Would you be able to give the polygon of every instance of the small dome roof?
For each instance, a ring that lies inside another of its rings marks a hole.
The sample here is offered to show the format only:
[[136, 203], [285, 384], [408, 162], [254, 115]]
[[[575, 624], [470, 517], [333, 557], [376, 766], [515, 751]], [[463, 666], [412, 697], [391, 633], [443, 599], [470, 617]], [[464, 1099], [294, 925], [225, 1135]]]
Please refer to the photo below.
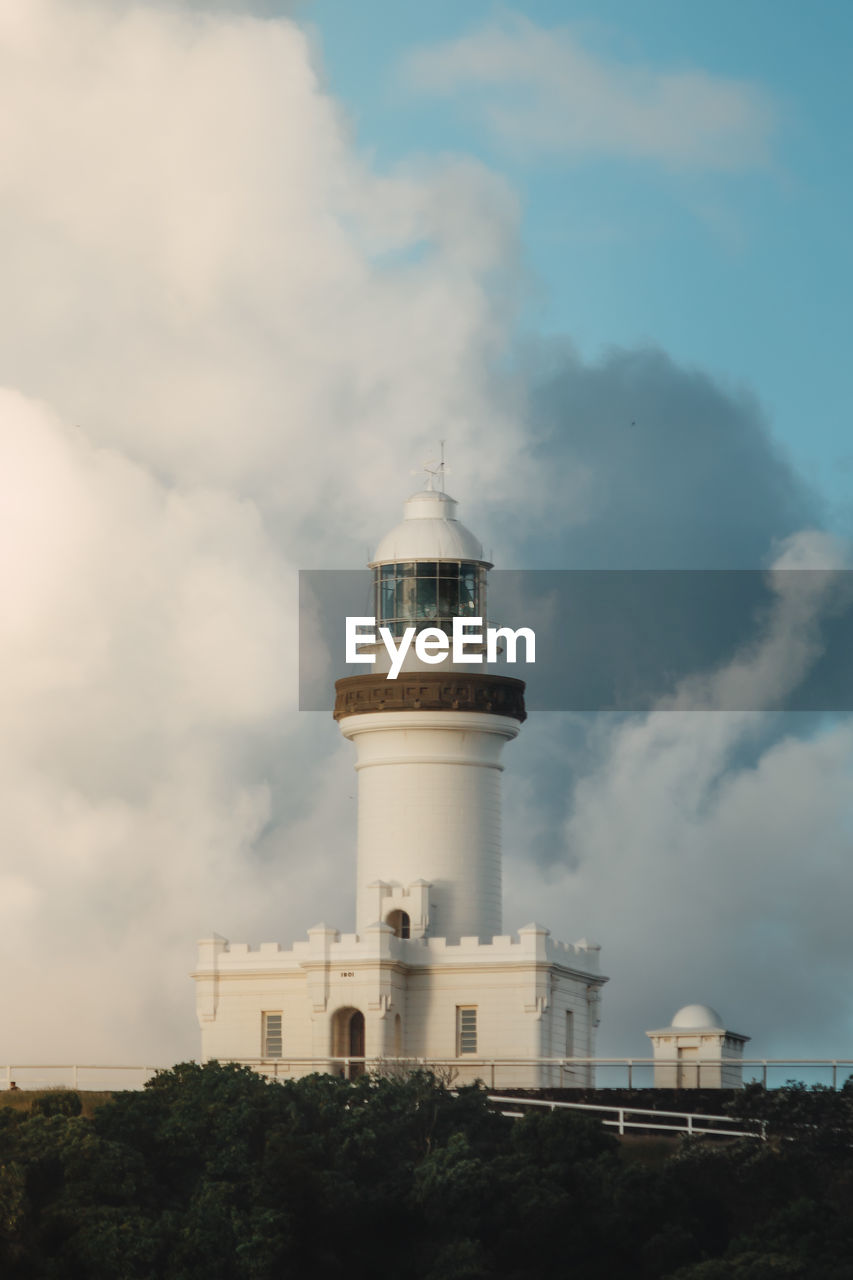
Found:
[[701, 1004], [690, 1004], [682, 1008], [674, 1015], [671, 1026], [680, 1028], [701, 1029], [720, 1028], [724, 1025], [718, 1013], [711, 1007]]
[[448, 495], [436, 490], [426, 489], [411, 496], [404, 506], [404, 519], [381, 540], [370, 563], [371, 567], [384, 563], [414, 560], [460, 560], [477, 562], [491, 567], [484, 557], [482, 545], [474, 535], [456, 519], [457, 502]]

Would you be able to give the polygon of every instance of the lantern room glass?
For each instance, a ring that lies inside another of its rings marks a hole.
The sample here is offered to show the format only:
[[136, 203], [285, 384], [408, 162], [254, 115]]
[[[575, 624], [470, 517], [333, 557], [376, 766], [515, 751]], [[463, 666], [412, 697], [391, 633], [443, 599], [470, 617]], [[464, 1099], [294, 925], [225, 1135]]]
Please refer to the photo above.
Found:
[[453, 617], [479, 617], [485, 619], [486, 589], [486, 569], [477, 563], [457, 561], [402, 561], [375, 567], [374, 574], [377, 625], [388, 627], [396, 638], [401, 636], [407, 627], [415, 626], [418, 631], [435, 626], [451, 635]]

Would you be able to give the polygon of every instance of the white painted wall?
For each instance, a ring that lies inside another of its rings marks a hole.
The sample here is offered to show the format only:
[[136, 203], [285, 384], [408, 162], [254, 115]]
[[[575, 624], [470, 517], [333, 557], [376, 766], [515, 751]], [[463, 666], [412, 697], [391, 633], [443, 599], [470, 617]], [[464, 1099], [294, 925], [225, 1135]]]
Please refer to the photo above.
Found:
[[369, 887], [376, 881], [409, 884], [421, 878], [431, 883], [429, 935], [454, 941], [473, 935], [486, 942], [502, 931], [500, 755], [504, 744], [519, 733], [519, 721], [506, 717], [474, 712], [377, 712], [340, 719], [341, 732], [356, 744], [358, 781], [357, 929], [362, 932], [375, 921], [375, 896]]
[[[564, 1019], [567, 1006], [575, 1011], [575, 1055], [591, 1057], [593, 1031], [588, 1015], [588, 991], [600, 984], [597, 948], [556, 943], [541, 926], [528, 926], [515, 938], [502, 935], [486, 946], [469, 937], [454, 946], [443, 939], [397, 940], [386, 927], [372, 928], [365, 936], [343, 935], [319, 925], [289, 951], [268, 944], [257, 950], [220, 939], [201, 942], [196, 980], [204, 1059], [255, 1059], [261, 1056], [262, 1013], [282, 1012], [283, 1057], [277, 1073], [295, 1076], [326, 1068], [332, 1049], [332, 1024], [338, 1009], [355, 1006], [365, 1015], [366, 1057], [395, 1057], [395, 1017], [401, 1015], [403, 1055], [429, 1064], [452, 1060], [460, 1082], [481, 1078], [491, 1083], [490, 1059], [517, 1059], [516, 1066], [496, 1068], [495, 1084], [499, 1087], [560, 1083], [560, 1070], [526, 1065], [525, 1060], [552, 1055], [552, 1018]], [[478, 1044], [476, 1057], [457, 1056], [457, 1007], [461, 1005], [477, 1006]], [[564, 1078], [567, 1085], [588, 1083], [586, 1072]], [[314, 1057], [314, 1063], [289, 1064], [289, 1059]]]
[[660, 1088], [740, 1088], [743, 1084], [741, 1061], [746, 1037], [720, 1030], [698, 1029], [689, 1031], [673, 1027], [654, 1032], [647, 1032], [653, 1046], [654, 1066], [654, 1086]]

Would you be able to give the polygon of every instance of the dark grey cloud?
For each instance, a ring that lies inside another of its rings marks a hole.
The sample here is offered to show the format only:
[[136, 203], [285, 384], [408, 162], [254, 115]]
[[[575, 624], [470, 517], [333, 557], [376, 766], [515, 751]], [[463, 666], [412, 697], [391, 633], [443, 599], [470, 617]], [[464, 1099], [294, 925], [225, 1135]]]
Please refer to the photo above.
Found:
[[[514, 563], [533, 569], [755, 569], [768, 565], [780, 543], [801, 529], [821, 525], [823, 500], [797, 473], [773, 438], [771, 424], [751, 392], [727, 388], [704, 371], [683, 368], [659, 349], [612, 350], [595, 362], [584, 361], [565, 340], [528, 346], [519, 362], [526, 390], [530, 448], [543, 487], [543, 515], [533, 526], [522, 524], [510, 547]], [[563, 850], [553, 834], [572, 809], [573, 779], [595, 763], [591, 739], [603, 724], [602, 717], [575, 715], [549, 727], [553, 748], [539, 757], [525, 782], [539, 819], [525, 845], [524, 856], [545, 867], [577, 853]], [[718, 616], [713, 634], [693, 635], [697, 670], [715, 665], [744, 639], [729, 616]], [[644, 644], [630, 609], [625, 609], [624, 638], [628, 648]], [[793, 720], [774, 717], [769, 734], [786, 732]], [[799, 732], [810, 732], [811, 717], [798, 716]], [[578, 610], [573, 625], [583, 631], [583, 610]], [[755, 748], [743, 744], [746, 759]], [[531, 720], [527, 735], [538, 731]]]
[[536, 568], [681, 569], [760, 568], [768, 563], [775, 543], [804, 528], [821, 525], [824, 503], [796, 472], [772, 436], [771, 425], [756, 398], [748, 390], [727, 388], [704, 372], [683, 368], [658, 349], [613, 350], [594, 363], [585, 362], [567, 345], [553, 345], [528, 354], [530, 447], [551, 488], [563, 484], [569, 497], [562, 524], [540, 529], [521, 539], [520, 563]]
[[[647, 1051], [644, 1029], [665, 1024], [680, 1005], [697, 1000], [713, 1004], [733, 1028], [753, 1036], [753, 1054], [838, 1055], [850, 1045], [851, 1007], [837, 996], [853, 958], [847, 930], [833, 905], [848, 897], [850, 718], [793, 713], [736, 715], [720, 712], [695, 716], [532, 715], [507, 757], [506, 851], [508, 928], [548, 901], [545, 923], [569, 938], [589, 934], [603, 944], [603, 966], [614, 980], [605, 995], [600, 1051], [640, 1055]], [[559, 569], [758, 569], [774, 563], [786, 548], [810, 545], [831, 564], [839, 550], [820, 537], [825, 507], [773, 440], [772, 425], [751, 393], [726, 387], [704, 372], [680, 367], [662, 351], [616, 350], [589, 364], [566, 346], [555, 345], [526, 357], [531, 448], [542, 478], [542, 512], [537, 527], [522, 526], [512, 548], [515, 564]], [[830, 602], [793, 599], [789, 622], [814, 628], [798, 679], [802, 705], [820, 705], [829, 680], [849, 682], [849, 648]], [[760, 627], [739, 673], [735, 659], [741, 640], [724, 616], [697, 649], [697, 671], [718, 671], [721, 690], [732, 675], [751, 684], [791, 675]], [[643, 646], [636, 613], [625, 609], [625, 642]], [[555, 516], [554, 494], [567, 494], [564, 510]]]

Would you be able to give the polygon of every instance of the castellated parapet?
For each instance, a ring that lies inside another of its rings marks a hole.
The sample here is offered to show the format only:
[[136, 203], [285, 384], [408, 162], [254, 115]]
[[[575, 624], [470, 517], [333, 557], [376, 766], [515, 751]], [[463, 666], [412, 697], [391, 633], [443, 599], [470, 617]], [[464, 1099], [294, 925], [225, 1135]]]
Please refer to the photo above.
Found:
[[[335, 1045], [342, 1010], [361, 1009], [365, 1018], [365, 1059], [404, 1059], [452, 1066], [459, 1081], [489, 1078], [492, 1060], [500, 1062], [498, 1083], [534, 1086], [556, 1082], [583, 1085], [589, 1082], [589, 1067], [525, 1065], [524, 1059], [563, 1058], [575, 1045], [566, 1043], [566, 1027], [584, 1048], [593, 1040], [600, 986], [599, 947], [587, 942], [568, 944], [556, 941], [543, 926], [532, 924], [486, 943], [467, 936], [452, 944], [443, 938], [399, 938], [388, 924], [377, 922], [362, 935], [342, 933], [321, 923], [308, 931], [308, 938], [285, 949], [275, 942], [253, 947], [216, 936], [200, 941], [197, 972], [199, 1018], [205, 1038], [206, 1057], [265, 1061], [267, 1069], [288, 1078], [318, 1070], [348, 1070], [349, 1043]], [[458, 1010], [476, 1007], [476, 1050], [459, 1053]], [[264, 1053], [264, 1024], [270, 1013], [281, 1016], [281, 1044], [274, 1058]]]
[[503, 935], [494, 937], [490, 943], [483, 943], [476, 937], [464, 937], [454, 944], [443, 938], [398, 938], [389, 926], [378, 923], [364, 937], [318, 924], [309, 930], [307, 940], [296, 941], [288, 948], [274, 942], [264, 942], [253, 948], [249, 943], [233, 943], [216, 935], [199, 941], [199, 956], [196, 977], [208, 970], [242, 972], [275, 968], [282, 970], [297, 968], [321, 954], [337, 965], [347, 959], [382, 958], [412, 966], [477, 962], [514, 964], [520, 961], [553, 964], [588, 975], [598, 975], [600, 946], [583, 940], [573, 944], [556, 941], [543, 926], [532, 924], [521, 929], [517, 936]]

